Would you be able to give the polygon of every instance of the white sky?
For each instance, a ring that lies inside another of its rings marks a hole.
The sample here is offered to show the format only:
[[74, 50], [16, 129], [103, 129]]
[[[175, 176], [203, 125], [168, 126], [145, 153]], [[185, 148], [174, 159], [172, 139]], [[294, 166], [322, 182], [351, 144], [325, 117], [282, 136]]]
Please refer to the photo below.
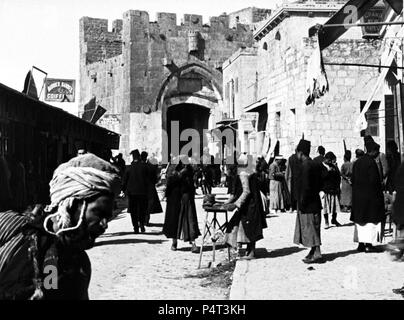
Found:
[[59, 78], [76, 79], [76, 103], [55, 103], [54, 105], [73, 113], [77, 113], [77, 104], [79, 92], [79, 19], [84, 16], [108, 19], [110, 24], [116, 19], [121, 19], [126, 10], [144, 10], [149, 12], [150, 21], [156, 20], [156, 12], [171, 12], [177, 14], [177, 25], [181, 22], [184, 13], [203, 15], [204, 23], [207, 23], [210, 16], [217, 16], [224, 12], [230, 13], [248, 7], [273, 8], [283, 0], [205, 0], [201, 1], [189, 0], [149, 0], [145, 1], [117, 0], [110, 1], [101, 0], [0, 0], [0, 82], [19, 91], [22, 91], [26, 74], [33, 65], [47, 72], [49, 78]]

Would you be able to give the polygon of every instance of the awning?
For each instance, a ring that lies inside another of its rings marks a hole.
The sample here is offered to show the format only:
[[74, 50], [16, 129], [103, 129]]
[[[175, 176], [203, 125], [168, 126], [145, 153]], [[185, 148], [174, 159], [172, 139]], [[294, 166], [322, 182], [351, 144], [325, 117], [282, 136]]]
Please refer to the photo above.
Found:
[[[334, 15], [323, 25], [326, 26], [326, 25], [355, 23], [363, 17], [366, 12], [376, 4], [380, 0], [350, 0]], [[309, 35], [310, 37], [317, 33], [319, 34], [320, 50], [322, 50], [326, 48], [334, 42], [346, 32], [350, 28], [345, 26], [327, 27], [325, 28], [321, 25], [317, 25], [309, 29]], [[393, 8], [397, 13], [401, 12], [403, 7], [402, 0], [386, 0]], [[352, 10], [353, 6], [357, 8], [357, 12], [353, 12]]]
[[267, 97], [266, 97], [262, 99], [258, 101], [257, 101], [250, 105], [244, 108], [244, 112], [258, 112], [254, 110], [262, 106], [267, 103]]

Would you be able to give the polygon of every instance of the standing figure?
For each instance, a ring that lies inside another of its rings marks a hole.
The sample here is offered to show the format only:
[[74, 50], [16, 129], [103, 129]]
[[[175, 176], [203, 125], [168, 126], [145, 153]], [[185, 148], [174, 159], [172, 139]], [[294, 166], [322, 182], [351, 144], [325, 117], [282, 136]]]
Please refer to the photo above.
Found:
[[341, 210], [345, 212], [349, 212], [351, 211], [352, 201], [352, 184], [351, 186], [352, 169], [353, 163], [349, 160], [351, 160], [351, 151], [347, 150], [344, 155], [344, 163], [341, 167], [341, 197], [340, 202], [341, 206]]
[[389, 171], [387, 176], [386, 187], [386, 191], [390, 193], [391, 195], [395, 190], [396, 192], [395, 179], [396, 175], [399, 168], [401, 164], [401, 159], [400, 155], [398, 151], [398, 147], [394, 140], [391, 140], [387, 142], [386, 151], [386, 155]]
[[[376, 148], [378, 149], [374, 151], [376, 154], [374, 158], [376, 162], [379, 171], [379, 175], [382, 183], [382, 187], [384, 191], [384, 189], [386, 184], [386, 180], [389, 172], [389, 169], [387, 159], [385, 154], [381, 152], [380, 151], [380, 145], [376, 143]], [[365, 148], [367, 143], [371, 143], [371, 142], [375, 143], [374, 139], [369, 135], [368, 135], [364, 137]]]
[[280, 169], [280, 164], [283, 158], [282, 156], [276, 156], [274, 161], [269, 167], [269, 189], [270, 205], [270, 209], [271, 213], [277, 213], [279, 209], [279, 211], [285, 211], [285, 203], [282, 190], [283, 184], [284, 176]]
[[[392, 219], [396, 227], [396, 235], [394, 239], [390, 245], [391, 253], [395, 261], [404, 261], [403, 256], [404, 258], [404, 164], [401, 164], [396, 174], [395, 181], [396, 196], [393, 205], [392, 215]], [[404, 298], [404, 284], [402, 287], [397, 289], [393, 289], [394, 293], [402, 295]]]
[[157, 182], [158, 178], [158, 164], [153, 164], [148, 161], [148, 154], [145, 150], [141, 154], [141, 161], [145, 164], [147, 171], [147, 208], [145, 218], [145, 224], [148, 225], [150, 220], [150, 214], [159, 213], [163, 211], [161, 206], [156, 187]]
[[[228, 223], [226, 232], [225, 241], [234, 248], [238, 248], [243, 244], [247, 244], [246, 258], [251, 259], [255, 258], [255, 254], [256, 242], [263, 238], [263, 229], [267, 227], [265, 214], [262, 201], [261, 194], [263, 191], [260, 187], [259, 178], [260, 172], [254, 172], [254, 166], [252, 157], [248, 157], [242, 154], [238, 161], [238, 175], [235, 184], [234, 194], [230, 198], [224, 206], [228, 211], [232, 211], [236, 209], [236, 211]], [[256, 169], [260, 170], [263, 166], [257, 164]]]
[[114, 163], [118, 168], [120, 172], [121, 177], [123, 177], [125, 173], [126, 168], [126, 164], [122, 154], [123, 153], [119, 153], [114, 159]]
[[295, 151], [295, 153], [289, 157], [289, 158], [286, 165], [286, 170], [285, 177], [288, 189], [290, 194], [291, 200], [291, 210], [297, 212], [298, 186], [298, 181], [300, 180], [301, 170], [301, 161], [299, 161], [297, 155], [297, 151]]
[[146, 164], [141, 161], [139, 150], [137, 149], [131, 152], [133, 160], [129, 168], [126, 172], [124, 177], [122, 190], [128, 197], [128, 211], [131, 216], [133, 228], [135, 234], [139, 233], [139, 226], [141, 232], [145, 233], [145, 218], [147, 211], [148, 198], [147, 197], [147, 190], [148, 180]]
[[319, 155], [317, 157], [313, 158], [313, 161], [320, 163], [323, 163], [324, 162], [325, 152], [325, 148], [323, 146], [319, 146], [317, 150]]
[[340, 187], [341, 179], [340, 172], [336, 164], [336, 158], [335, 154], [331, 152], [327, 152], [324, 158], [322, 165], [322, 170], [321, 175], [322, 181], [323, 201], [322, 203], [325, 222], [325, 227], [329, 229], [329, 216], [331, 213], [332, 217], [331, 223], [337, 226], [337, 227], [341, 226], [337, 219], [337, 210], [339, 210], [339, 203]]
[[197, 253], [198, 249], [195, 244], [195, 240], [200, 234], [197, 218], [195, 203], [195, 190], [193, 178], [194, 177], [191, 165], [184, 165], [181, 159], [167, 178], [167, 185], [166, 194], [167, 202], [165, 219], [163, 229], [163, 234], [168, 238], [172, 238], [172, 243], [171, 250], [177, 250], [178, 240], [179, 239], [192, 244], [192, 252]]
[[321, 164], [312, 160], [309, 158], [311, 142], [302, 139], [297, 146], [297, 155], [302, 164], [301, 178], [298, 187], [298, 213], [297, 213], [294, 239], [294, 243], [298, 245], [300, 244], [311, 249], [309, 253], [302, 261], [309, 264], [323, 262], [323, 260], [320, 248], [321, 244], [321, 211], [322, 207], [319, 193], [321, 188]]
[[354, 241], [359, 243], [357, 250], [360, 252], [370, 252], [375, 250], [372, 244], [381, 240], [381, 225], [385, 218], [385, 209], [383, 192], [382, 187], [382, 183], [377, 165], [375, 159], [378, 155], [379, 145], [373, 141], [366, 141], [366, 147], [367, 153], [363, 156], [356, 160], [353, 166], [352, 179], [352, 206], [351, 219], [355, 224]]

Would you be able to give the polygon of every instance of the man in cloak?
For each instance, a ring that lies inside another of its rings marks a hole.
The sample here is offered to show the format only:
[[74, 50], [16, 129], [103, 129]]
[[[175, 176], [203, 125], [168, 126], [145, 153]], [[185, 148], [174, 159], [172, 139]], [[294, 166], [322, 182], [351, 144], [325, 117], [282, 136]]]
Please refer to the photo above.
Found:
[[302, 261], [309, 264], [314, 263], [324, 263], [320, 248], [321, 244], [321, 236], [320, 232], [321, 226], [321, 212], [322, 208], [320, 196], [321, 184], [321, 164], [310, 159], [309, 157], [311, 145], [310, 141], [301, 139], [297, 147], [297, 155], [302, 164], [301, 169], [301, 177], [298, 188], [298, 210], [295, 229], [294, 240], [295, 244], [311, 248], [310, 252]]
[[382, 186], [382, 181], [377, 163], [375, 159], [379, 154], [379, 150], [380, 146], [375, 142], [371, 140], [367, 140], [365, 145], [367, 153], [355, 161], [352, 171], [352, 206], [351, 219], [355, 224], [354, 241], [359, 243], [357, 250], [360, 252], [370, 252], [379, 251], [371, 245], [376, 242], [381, 242], [382, 238], [382, 234], [381, 227], [385, 220], [385, 208], [383, 191]]
[[89, 300], [88, 290], [91, 274], [91, 266], [90, 261], [85, 251], [94, 246], [95, 239], [106, 231], [108, 219], [112, 218], [114, 199], [119, 193], [120, 187], [119, 171], [109, 163], [92, 154], [88, 153], [72, 159], [56, 168], [50, 183], [50, 195], [51, 203], [47, 207], [37, 206], [33, 212], [23, 212], [7, 211], [0, 214], [0, 299], [15, 300], [68, 299]]

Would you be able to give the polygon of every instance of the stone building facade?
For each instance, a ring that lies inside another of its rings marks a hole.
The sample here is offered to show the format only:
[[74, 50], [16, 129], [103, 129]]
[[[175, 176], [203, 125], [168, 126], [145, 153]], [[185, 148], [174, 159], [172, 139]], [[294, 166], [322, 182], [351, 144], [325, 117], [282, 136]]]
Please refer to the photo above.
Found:
[[[318, 23], [323, 24], [336, 12], [341, 8], [346, 1], [298, 1], [290, 4], [285, 3], [272, 14], [254, 33], [254, 48], [240, 49], [223, 64], [224, 87], [233, 81], [238, 81], [239, 85], [234, 97], [236, 113], [256, 112], [259, 116], [255, 129], [248, 133], [253, 139], [255, 148], [249, 148], [259, 155], [264, 154], [269, 150], [287, 156], [291, 155], [302, 136], [312, 142], [311, 154], [315, 156], [318, 145], [323, 145], [327, 151], [333, 151], [341, 164], [344, 151], [344, 140], [347, 148], [353, 151], [357, 148], [363, 149], [363, 135], [371, 133], [381, 145], [383, 150], [389, 134], [385, 124], [385, 111], [391, 100], [389, 90], [381, 91], [376, 94], [367, 132], [358, 132], [353, 125], [374, 86], [379, 74], [378, 68], [352, 66], [330, 65], [326, 63], [338, 64], [345, 63], [379, 65], [381, 42], [374, 39], [364, 39], [361, 28], [352, 28], [340, 39], [322, 52], [329, 83], [329, 92], [313, 104], [306, 105], [306, 85], [307, 63], [316, 44], [316, 37], [308, 38], [308, 29]], [[228, 110], [230, 101], [224, 100], [224, 108]], [[279, 150], [272, 149], [279, 140]], [[265, 135], [258, 135], [264, 131]]]
[[151, 21], [147, 12], [135, 10], [124, 12], [122, 20], [115, 20], [112, 24], [112, 30], [108, 30], [108, 20], [83, 17], [80, 21], [80, 100], [79, 111], [84, 112], [85, 104], [95, 96], [98, 104], [107, 110], [106, 114], [99, 120], [98, 124], [121, 134], [121, 150], [129, 160], [129, 151], [135, 148], [155, 152], [164, 158], [171, 152], [171, 129], [170, 124], [174, 121], [180, 121], [180, 129], [193, 128], [202, 136], [204, 129], [213, 129], [223, 116], [222, 63], [240, 48], [251, 47], [253, 43], [253, 31], [251, 26], [271, 11], [263, 9], [249, 8], [234, 14], [212, 17], [209, 24], [203, 24], [201, 15], [185, 14], [179, 26], [175, 13], [158, 13], [156, 22]]

